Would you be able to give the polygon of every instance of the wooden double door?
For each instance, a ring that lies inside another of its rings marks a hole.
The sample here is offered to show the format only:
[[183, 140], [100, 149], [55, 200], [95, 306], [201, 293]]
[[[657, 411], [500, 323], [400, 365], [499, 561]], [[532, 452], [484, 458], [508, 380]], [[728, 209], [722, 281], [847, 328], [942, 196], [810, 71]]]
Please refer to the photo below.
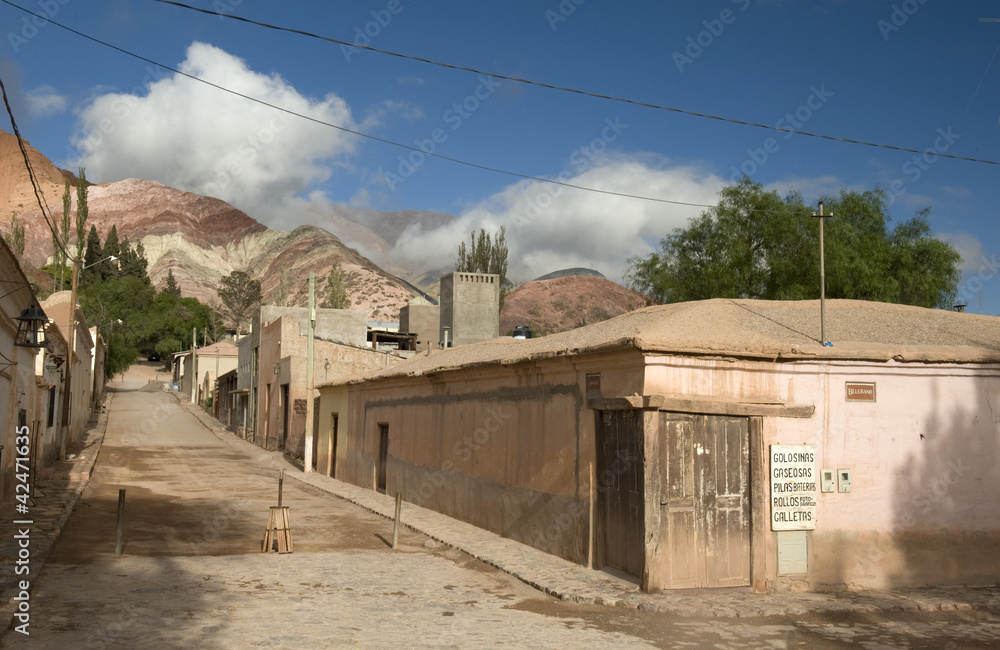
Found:
[[750, 498], [749, 419], [744, 417], [681, 414], [664, 412], [611, 411], [600, 414], [598, 429], [598, 503], [603, 533], [597, 542], [603, 564], [642, 578], [646, 573], [651, 589], [701, 588], [750, 585]]

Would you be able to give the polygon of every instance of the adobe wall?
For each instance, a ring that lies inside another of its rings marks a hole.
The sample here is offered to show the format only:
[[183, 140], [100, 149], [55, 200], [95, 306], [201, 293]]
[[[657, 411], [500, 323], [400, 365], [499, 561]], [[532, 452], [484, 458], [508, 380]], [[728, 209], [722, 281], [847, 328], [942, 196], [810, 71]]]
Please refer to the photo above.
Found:
[[[343, 476], [346, 459], [347, 445], [348, 401], [348, 391], [346, 386], [334, 386], [319, 389], [319, 404], [316, 415], [318, 426], [317, 457], [316, 472], [339, 479]], [[336, 449], [334, 449], [334, 415], [336, 415], [337, 433]]]
[[[641, 376], [642, 357], [635, 351], [582, 359], [557, 358], [505, 367], [472, 368], [438, 375], [387, 379], [350, 386], [350, 412], [340, 480], [375, 489], [380, 423], [389, 426], [387, 494], [401, 493], [405, 501], [429, 508], [581, 564], [588, 564], [590, 504], [593, 490], [591, 477], [595, 461], [594, 442], [595, 416], [586, 401], [586, 374], [596, 368], [618, 367], [627, 359], [634, 376]], [[631, 386], [625, 381], [619, 387], [625, 391]]]
[[[807, 534], [809, 573], [778, 576], [776, 534], [770, 530], [770, 493], [764, 494], [764, 556], [768, 589], [849, 589], [958, 584], [996, 584], [1000, 578], [1000, 466], [995, 461], [1000, 451], [1000, 418], [993, 405], [1000, 403], [1000, 366], [832, 361], [779, 363], [650, 356], [643, 394], [661, 393], [712, 396], [721, 400], [774, 401], [816, 406], [812, 418], [763, 417], [764, 462], [771, 444], [806, 444], [815, 447], [817, 475], [823, 469], [851, 471], [850, 493], [817, 491], [816, 528]], [[846, 382], [875, 383], [875, 402], [859, 402], [846, 400]]]
[[500, 278], [495, 274], [453, 272], [441, 278], [440, 285], [440, 327], [449, 326], [452, 345], [457, 346], [493, 339], [499, 337], [499, 312]]
[[[280, 321], [281, 333], [280, 357], [279, 361], [281, 372], [277, 379], [279, 385], [288, 384], [290, 405], [289, 410], [290, 420], [285, 448], [286, 453], [297, 458], [303, 458], [308, 392], [308, 376], [307, 371], [308, 337], [300, 334], [299, 322], [283, 317]], [[314, 340], [313, 363], [314, 386], [333, 381], [345, 379], [367, 372], [379, 370], [402, 361], [399, 357], [367, 348], [340, 344], [322, 340]], [[280, 430], [282, 413], [279, 409], [271, 408], [272, 430]]]
[[438, 348], [441, 322], [440, 315], [440, 306], [434, 305], [408, 304], [400, 309], [400, 332], [417, 334], [416, 346], [418, 351], [426, 349], [428, 342], [432, 348]]
[[[1000, 466], [996, 461], [1000, 447], [1000, 419], [994, 406], [1000, 402], [1000, 366], [923, 365], [892, 363], [881, 365], [834, 363], [794, 375], [794, 391], [818, 395], [814, 422], [779, 420], [765, 431], [765, 439], [802, 441], [817, 446], [817, 468], [848, 469], [852, 472], [851, 493], [820, 493], [817, 529], [810, 535], [808, 583], [814, 588], [879, 588], [934, 584], [996, 584], [1000, 579]], [[845, 382], [875, 382], [876, 402], [848, 402], [845, 398]]]

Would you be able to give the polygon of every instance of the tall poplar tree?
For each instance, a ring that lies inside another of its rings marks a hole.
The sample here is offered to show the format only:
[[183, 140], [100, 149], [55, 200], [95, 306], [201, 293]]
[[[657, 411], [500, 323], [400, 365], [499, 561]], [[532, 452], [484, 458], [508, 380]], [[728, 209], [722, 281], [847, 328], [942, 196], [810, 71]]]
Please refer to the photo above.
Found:
[[79, 168], [76, 191], [77, 195], [76, 230], [77, 239], [76, 248], [78, 261], [83, 256], [87, 233], [86, 228], [86, 224], [89, 213], [87, 198], [87, 184], [84, 167]]

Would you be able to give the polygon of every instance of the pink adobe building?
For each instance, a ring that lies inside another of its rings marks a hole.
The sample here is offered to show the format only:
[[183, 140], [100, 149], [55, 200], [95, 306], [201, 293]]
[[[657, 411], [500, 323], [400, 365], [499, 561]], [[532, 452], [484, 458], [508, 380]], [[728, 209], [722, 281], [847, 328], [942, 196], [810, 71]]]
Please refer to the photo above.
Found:
[[1000, 318], [859, 301], [827, 301], [827, 333], [833, 347], [820, 345], [819, 302], [711, 300], [647, 308], [577, 330], [531, 340], [498, 339], [425, 354], [364, 377], [334, 380], [320, 387], [318, 442], [330, 455], [326, 471], [339, 479], [387, 492], [597, 570], [608, 567], [634, 575], [646, 591], [743, 585], [757, 591], [996, 583], [1000, 577], [1000, 426]]
[[[265, 306], [260, 309], [251, 334], [240, 341], [240, 359], [234, 399], [241, 436], [268, 450], [283, 450], [292, 457], [303, 459], [308, 395], [307, 354], [307, 308]], [[353, 310], [317, 309], [313, 360], [314, 386], [336, 379], [343, 380], [374, 370], [383, 369], [400, 361], [401, 357], [391, 351], [377, 351], [368, 347], [366, 313]], [[314, 445], [314, 467], [324, 453]]]

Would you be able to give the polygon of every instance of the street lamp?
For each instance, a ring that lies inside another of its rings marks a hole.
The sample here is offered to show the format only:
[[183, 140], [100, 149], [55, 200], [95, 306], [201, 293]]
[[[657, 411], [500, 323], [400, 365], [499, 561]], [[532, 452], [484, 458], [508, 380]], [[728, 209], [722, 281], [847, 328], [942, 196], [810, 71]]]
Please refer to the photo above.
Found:
[[34, 303], [33, 305], [23, 310], [20, 316], [15, 318], [18, 324], [14, 342], [15, 346], [34, 348], [46, 348], [46, 336], [44, 328], [48, 322], [48, 318], [38, 304]]
[[112, 255], [107, 258], [102, 259], [94, 262], [88, 265], [82, 267], [82, 271], [92, 267], [105, 261], [117, 261], [119, 257]]

